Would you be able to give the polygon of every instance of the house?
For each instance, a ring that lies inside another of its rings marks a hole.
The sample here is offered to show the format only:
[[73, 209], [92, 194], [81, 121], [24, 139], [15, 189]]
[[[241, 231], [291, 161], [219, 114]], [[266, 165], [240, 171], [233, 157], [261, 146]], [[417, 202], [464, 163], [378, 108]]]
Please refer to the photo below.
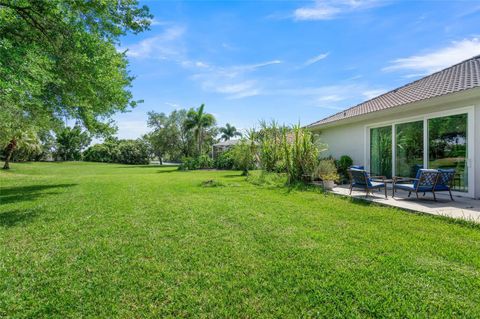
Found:
[[221, 154], [226, 151], [230, 149], [234, 146], [240, 142], [240, 140], [227, 140], [212, 145], [212, 158], [215, 159]]
[[377, 175], [414, 177], [419, 168], [455, 168], [454, 188], [456, 195], [480, 199], [480, 55], [479, 55], [364, 102], [309, 125], [310, 130], [320, 133], [323, 141], [329, 145], [329, 155], [338, 158], [343, 155], [349, 155], [356, 164], [363, 165], [371, 172]]

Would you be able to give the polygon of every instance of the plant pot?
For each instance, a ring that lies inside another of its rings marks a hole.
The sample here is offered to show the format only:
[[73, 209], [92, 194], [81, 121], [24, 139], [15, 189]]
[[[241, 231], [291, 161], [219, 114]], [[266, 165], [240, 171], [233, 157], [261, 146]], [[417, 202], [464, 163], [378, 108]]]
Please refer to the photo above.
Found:
[[335, 184], [334, 185], [334, 181], [328, 180], [324, 180], [323, 183], [324, 189], [327, 190], [332, 190]]

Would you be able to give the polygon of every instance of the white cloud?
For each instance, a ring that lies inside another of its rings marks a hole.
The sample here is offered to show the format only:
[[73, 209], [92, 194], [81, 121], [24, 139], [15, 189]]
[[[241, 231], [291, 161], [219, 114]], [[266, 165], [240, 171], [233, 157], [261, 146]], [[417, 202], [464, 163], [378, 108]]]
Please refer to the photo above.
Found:
[[335, 94], [331, 95], [328, 95], [322, 96], [317, 100], [324, 102], [335, 102], [344, 100], [345, 98]]
[[336, 18], [342, 14], [371, 8], [386, 4], [386, 1], [370, 0], [317, 0], [310, 6], [297, 8], [293, 14], [294, 20], [328, 20]]
[[150, 26], [156, 26], [167, 25], [171, 24], [170, 22], [158, 20], [154, 18], [150, 20]]
[[117, 119], [116, 123], [118, 130], [117, 136], [121, 139], [135, 139], [145, 134], [149, 131], [146, 120], [135, 120], [121, 119]]
[[306, 66], [308, 66], [316, 63], [328, 57], [329, 55], [328, 51], [327, 53], [322, 53], [318, 55], [307, 60], [304, 64]]
[[370, 99], [386, 92], [386, 90], [378, 87], [372, 87], [364, 83], [348, 83], [332, 85], [317, 87], [310, 87], [287, 89], [269, 92], [269, 94], [275, 95], [280, 94], [298, 96], [307, 98], [313, 106], [335, 110], [338, 109], [343, 109], [365, 100], [366, 99]]
[[183, 27], [174, 26], [166, 29], [163, 33], [146, 39], [122, 49], [128, 49], [127, 54], [129, 57], [136, 58], [141, 58], [174, 59], [184, 54], [184, 49], [180, 40], [185, 32], [185, 28]]
[[[208, 64], [207, 64], [202, 68], [196, 67], [200, 72], [190, 77], [195, 81], [199, 82], [203, 90], [223, 94], [229, 99], [238, 99], [262, 94], [263, 91], [261, 87], [260, 82], [253, 74], [255, 71], [268, 66], [284, 63], [279, 60], [271, 60], [269, 61], [253, 64], [238, 65], [227, 67], [220, 67]], [[196, 66], [194, 65], [189, 65], [189, 67]]]
[[476, 55], [480, 54], [480, 38], [472, 38], [459, 41], [453, 42], [448, 46], [429, 53], [402, 58], [391, 61], [391, 65], [387, 66], [382, 70], [387, 71], [407, 70], [416, 72], [407, 76], [411, 77], [430, 74], [472, 57]]

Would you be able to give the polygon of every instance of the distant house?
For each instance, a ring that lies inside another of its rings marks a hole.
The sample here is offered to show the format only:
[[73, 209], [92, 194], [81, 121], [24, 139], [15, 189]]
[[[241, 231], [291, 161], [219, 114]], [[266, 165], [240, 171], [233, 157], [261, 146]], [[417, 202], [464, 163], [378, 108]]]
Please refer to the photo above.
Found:
[[230, 149], [234, 146], [240, 142], [240, 140], [228, 140], [221, 142], [217, 143], [212, 146], [212, 158], [215, 159], [222, 153]]
[[480, 55], [479, 55], [369, 100], [323, 119], [308, 126], [311, 130], [321, 132], [322, 140], [329, 145], [329, 155], [338, 158], [343, 155], [350, 155], [356, 164], [362, 164], [372, 173], [389, 176], [414, 176], [418, 168], [455, 168], [457, 173], [454, 182], [454, 188], [458, 195], [480, 198]]

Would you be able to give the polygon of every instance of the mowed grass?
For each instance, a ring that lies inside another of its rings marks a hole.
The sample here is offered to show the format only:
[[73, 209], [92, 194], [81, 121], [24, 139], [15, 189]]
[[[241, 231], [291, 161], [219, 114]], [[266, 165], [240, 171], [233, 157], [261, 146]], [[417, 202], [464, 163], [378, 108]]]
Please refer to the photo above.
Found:
[[[221, 171], [180, 172], [171, 167], [125, 166], [110, 164], [76, 163], [51, 163], [15, 164], [10, 172], [0, 172], [0, 318], [97, 318], [192, 317], [225, 318], [292, 317], [480, 317], [480, 228], [471, 224], [359, 203], [311, 190], [294, 190], [256, 186], [246, 182], [237, 172]], [[212, 179], [216, 181], [202, 186], [202, 182]]]

